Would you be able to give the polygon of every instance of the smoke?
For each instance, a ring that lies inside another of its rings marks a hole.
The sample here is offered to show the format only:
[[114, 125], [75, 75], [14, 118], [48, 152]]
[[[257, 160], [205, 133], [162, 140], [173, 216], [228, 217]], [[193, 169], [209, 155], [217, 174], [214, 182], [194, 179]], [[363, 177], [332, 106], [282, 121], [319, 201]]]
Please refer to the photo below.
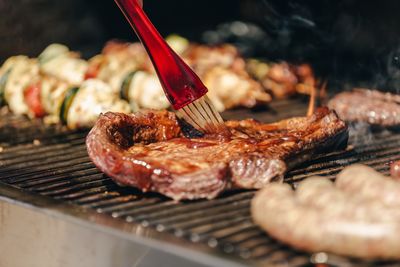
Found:
[[349, 126], [349, 143], [357, 147], [359, 143], [360, 144], [366, 144], [374, 142], [376, 138], [370, 125], [366, 123], [360, 122], [354, 122], [356, 123], [351, 123]]
[[390, 52], [387, 58], [387, 63], [386, 67], [387, 73], [387, 81], [386, 85], [387, 89], [388, 89], [395, 93], [399, 93], [400, 91], [400, 44], [399, 47]]
[[[242, 1], [241, 8], [243, 21], [237, 21], [219, 26], [217, 30], [207, 32], [203, 37], [203, 41], [210, 42], [211, 38], [214, 43], [229, 42], [238, 45], [247, 56], [265, 57], [271, 60], [284, 60], [296, 63], [311, 63], [317, 75], [329, 80], [330, 85], [342, 91], [344, 86], [374, 88], [395, 92], [399, 92], [400, 84], [400, 35], [399, 18], [397, 12], [400, 8], [400, 1], [392, 0], [385, 1], [384, 5], [378, 1], [346, 0], [331, 1], [327, 0], [309, 0], [305, 1], [295, 0], [282, 1], [274, 0], [250, 1]], [[239, 24], [238, 29], [248, 29], [235, 33], [235, 28]]]

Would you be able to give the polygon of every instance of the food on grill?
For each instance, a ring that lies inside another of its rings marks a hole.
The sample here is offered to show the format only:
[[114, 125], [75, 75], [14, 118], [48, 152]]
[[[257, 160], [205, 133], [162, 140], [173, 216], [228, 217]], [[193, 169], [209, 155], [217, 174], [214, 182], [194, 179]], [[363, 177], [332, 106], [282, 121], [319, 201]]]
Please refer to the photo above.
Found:
[[186, 199], [213, 198], [223, 191], [230, 188], [260, 188], [273, 181], [282, 181], [283, 175], [287, 170], [311, 157], [318, 152], [335, 149], [347, 143], [347, 126], [333, 112], [324, 108], [316, 111], [312, 116], [293, 118], [270, 124], [263, 124], [250, 119], [241, 121], [229, 121], [225, 123], [226, 128], [215, 134], [202, 136], [196, 134], [178, 121], [174, 114], [166, 111], [144, 111], [129, 115], [118, 113], [107, 113], [101, 116], [87, 137], [86, 143], [89, 155], [96, 166], [120, 184], [137, 187], [143, 191], [155, 191], [177, 200]]
[[33, 78], [38, 75], [39, 71], [37, 60], [29, 58], [25, 56], [15, 56], [6, 60], [2, 66], [0, 70], [0, 103], [4, 104], [7, 103], [11, 111], [16, 114], [20, 115], [28, 113], [28, 108], [24, 100], [24, 89]]
[[83, 82], [80, 87], [71, 88], [68, 96], [64, 100], [60, 113], [60, 118], [70, 129], [83, 128], [87, 128], [93, 126], [99, 115], [107, 111], [126, 112], [126, 113], [130, 112], [129, 104], [125, 101], [119, 99], [118, 95], [114, 94], [111, 88], [105, 83], [99, 80], [94, 79], [90, 79]]
[[166, 97], [156, 74], [153, 70], [145, 49], [140, 43], [124, 43], [113, 41], [107, 43], [103, 50], [102, 54], [96, 56], [89, 60], [89, 68], [85, 78], [94, 78], [99, 79], [109, 84], [114, 91], [123, 99], [130, 103], [132, 111], [136, 111], [141, 108], [156, 109], [164, 109], [169, 107], [169, 103]]
[[78, 53], [70, 51], [66, 46], [59, 44], [51, 44], [39, 55], [38, 59], [40, 66], [41, 71], [44, 73], [65, 81], [72, 85], [79, 85], [83, 82], [86, 71], [87, 73], [88, 64], [86, 61], [80, 58]]
[[301, 182], [294, 192], [288, 184], [272, 184], [268, 185], [258, 193], [252, 201], [251, 210], [254, 221], [275, 238], [298, 249], [313, 252], [327, 252], [349, 256], [373, 259], [400, 259], [400, 241], [397, 234], [400, 229], [400, 202], [394, 198], [400, 194], [400, 184], [364, 165], [354, 165], [345, 168], [337, 177], [335, 184], [323, 177], [312, 177]]
[[390, 166], [390, 173], [392, 177], [396, 179], [400, 179], [400, 161], [394, 161], [396, 162], [392, 162]]
[[38, 83], [34, 83], [27, 86], [24, 91], [24, 101], [28, 108], [28, 112], [27, 112], [30, 117], [39, 118], [43, 118], [46, 114], [46, 112], [42, 104], [41, 93], [42, 95], [41, 89], [41, 85], [38, 81]]
[[129, 112], [130, 108], [128, 103], [117, 96], [107, 84], [99, 80], [91, 79], [85, 81], [79, 86], [73, 86], [65, 82], [50, 76], [42, 75], [37, 77], [34, 82], [26, 87], [24, 95], [29, 110], [28, 114], [32, 117], [44, 117], [45, 122], [50, 123], [62, 123], [66, 125], [71, 129], [84, 128], [93, 126], [99, 114], [108, 111], [125, 112]]
[[337, 177], [337, 187], [342, 190], [351, 194], [357, 193], [357, 194], [370, 199], [379, 199], [380, 202], [388, 206], [400, 205], [400, 183], [375, 171], [367, 166], [361, 165], [353, 165], [342, 171]]
[[30, 112], [31, 117], [43, 117], [41, 115], [46, 115], [46, 122], [58, 123], [61, 105], [65, 98], [67, 91], [73, 86], [62, 80], [58, 79], [53, 76], [45, 75], [44, 74], [36, 77], [29, 86], [25, 89], [27, 93], [30, 92], [36, 96], [36, 102], [42, 108], [38, 108], [44, 110], [44, 114], [37, 114], [32, 107], [32, 100], [26, 99], [26, 101], [30, 107], [31, 113]]
[[72, 129], [92, 126], [100, 113], [108, 111], [129, 112], [130, 108], [127, 102], [119, 98], [119, 95], [113, 92], [109, 85], [99, 80], [91, 79], [83, 81], [87, 66], [86, 61], [79, 59], [75, 53], [69, 51], [67, 47], [57, 44], [53, 44], [46, 48], [36, 60], [23, 56], [10, 57], [0, 68], [0, 99], [2, 104], [7, 103], [11, 111], [16, 114], [40, 118], [44, 117], [45, 123], [55, 123], [62, 122]]
[[236, 72], [233, 70], [217, 66], [209, 69], [203, 74], [202, 80], [209, 90], [208, 96], [217, 110], [220, 112], [226, 109], [231, 109], [239, 106], [241, 107], [252, 108], [267, 103], [271, 100], [271, 96], [268, 93], [264, 92], [260, 84], [250, 78], [248, 74], [243, 72]]
[[[73, 128], [82, 127], [89, 127], [93, 125], [97, 115], [105, 111], [128, 112], [125, 100], [129, 103], [130, 111], [137, 111], [141, 109], [168, 109], [170, 105], [166, 98], [158, 79], [145, 50], [140, 43], [124, 43], [112, 41], [106, 44], [101, 54], [94, 57], [88, 62], [80, 58], [78, 53], [69, 50], [66, 46], [58, 44], [51, 44], [35, 59], [24, 56], [15, 56], [6, 60], [0, 69], [0, 106], [7, 104], [12, 112], [19, 115], [27, 115], [32, 118], [43, 118], [46, 123], [64, 123]], [[179, 36], [174, 36], [168, 39], [170, 43], [200, 76], [204, 83], [209, 88], [209, 97], [218, 111], [239, 107], [251, 108], [268, 103], [271, 99], [270, 93], [266, 91], [261, 84], [250, 76], [245, 60], [241, 57], [237, 49], [230, 45], [210, 46], [194, 44]], [[277, 64], [276, 71], [270, 71], [278, 87], [287, 84], [286, 78], [278, 78], [289, 76], [282, 68], [286, 70], [287, 63]], [[291, 86], [300, 81], [298, 74], [291, 82]], [[308, 77], [307, 70], [297, 72]], [[290, 71], [297, 69], [291, 65]], [[86, 83], [87, 79], [93, 82]]]
[[170, 104], [165, 95], [158, 78], [156, 74], [151, 72], [141, 71], [135, 71], [128, 74], [125, 78], [122, 84], [120, 94], [121, 98], [129, 102], [133, 112], [143, 108], [146, 109], [164, 109], [169, 108]]
[[[257, 105], [264, 104], [271, 100], [270, 96], [257, 81], [253, 80], [245, 69], [245, 62], [235, 47], [228, 45], [223, 45], [215, 47], [191, 44], [180, 37], [169, 38], [170, 44], [178, 50], [183, 58], [201, 78], [210, 91], [209, 97], [219, 112], [236, 107], [246, 107], [251, 108]], [[89, 60], [89, 69], [86, 77], [97, 78], [109, 83], [115, 91], [120, 93], [131, 104], [133, 111], [143, 108], [162, 109], [169, 107], [169, 103], [164, 94], [163, 90], [144, 48], [138, 43], [121, 43], [113, 41], [106, 44], [102, 53]]]
[[89, 66], [86, 74], [86, 78], [96, 78], [102, 80], [110, 85], [115, 92], [120, 92], [122, 84], [129, 74], [138, 70], [151, 70], [151, 63], [143, 46], [139, 43], [125, 43], [114, 41], [110, 41], [105, 45], [101, 54], [97, 55], [89, 60]]
[[221, 45], [217, 46], [211, 46], [195, 44], [189, 44], [186, 49], [182, 50], [181, 54], [185, 60], [194, 70], [199, 76], [201, 76], [210, 69], [217, 66], [223, 68], [230, 69], [238, 71], [246, 72], [245, 67], [245, 63], [244, 59], [240, 56], [239, 52], [234, 46], [226, 44]]
[[247, 62], [246, 67], [250, 74], [260, 81], [264, 88], [269, 92], [271, 92], [274, 97], [280, 99], [289, 97], [299, 93], [300, 94], [305, 94], [310, 95], [313, 87], [315, 86], [315, 80], [311, 66], [304, 64], [298, 66], [289, 64], [285, 62], [273, 63], [268, 63], [253, 59], [252, 59]]
[[392, 127], [400, 125], [400, 96], [393, 94], [380, 92], [376, 90], [360, 89], [356, 89], [352, 91], [340, 93], [328, 102], [328, 106], [333, 109], [338, 113], [339, 117], [346, 121], [365, 122], [374, 125], [378, 125], [386, 127]]

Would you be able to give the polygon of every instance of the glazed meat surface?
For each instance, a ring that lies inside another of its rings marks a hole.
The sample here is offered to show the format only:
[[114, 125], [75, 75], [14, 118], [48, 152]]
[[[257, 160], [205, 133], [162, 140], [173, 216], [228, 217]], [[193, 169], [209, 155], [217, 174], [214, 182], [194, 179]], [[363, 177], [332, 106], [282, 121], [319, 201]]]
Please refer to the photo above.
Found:
[[286, 170], [311, 157], [315, 153], [345, 145], [347, 141], [347, 128], [345, 123], [339, 119], [335, 113], [324, 107], [311, 116], [294, 118], [270, 124], [263, 124], [253, 120], [231, 121], [224, 122], [226, 127], [216, 134], [203, 136], [179, 122], [173, 113], [165, 111], [145, 111], [130, 115], [109, 112], [101, 116], [89, 134], [86, 141], [89, 156], [97, 167], [121, 184], [137, 187], [143, 191], [155, 191], [177, 200], [186, 199], [213, 198], [223, 191], [230, 188], [261, 188], [272, 181], [282, 181]]
[[386, 127], [400, 126], [400, 96], [389, 93], [383, 93], [376, 90], [356, 89], [352, 91], [339, 93], [328, 103], [329, 108], [334, 109], [342, 120], [348, 121], [365, 122], [374, 125], [378, 125]]

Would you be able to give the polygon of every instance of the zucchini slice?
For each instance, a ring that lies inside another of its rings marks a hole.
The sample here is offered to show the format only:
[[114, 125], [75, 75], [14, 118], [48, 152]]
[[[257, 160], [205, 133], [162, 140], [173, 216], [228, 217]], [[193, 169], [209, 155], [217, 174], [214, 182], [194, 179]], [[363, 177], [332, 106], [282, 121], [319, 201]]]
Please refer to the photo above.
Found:
[[6, 104], [5, 96], [5, 89], [8, 79], [10, 72], [11, 74], [11, 69], [8, 69], [0, 78], [0, 107]]
[[120, 98], [129, 102], [129, 89], [134, 76], [138, 71], [138, 70], [131, 72], [128, 74], [126, 76], [123, 81], [121, 85], [120, 94]]
[[40, 65], [46, 64], [48, 62], [62, 55], [64, 55], [68, 53], [69, 52], [69, 48], [65, 46], [60, 44], [54, 43], [55, 44], [51, 44], [45, 48], [42, 52], [38, 57], [38, 61]]
[[79, 87], [75, 87], [71, 88], [67, 91], [64, 99], [61, 105], [60, 112], [59, 114], [60, 120], [63, 124], [67, 124], [67, 121], [68, 111], [79, 89]]

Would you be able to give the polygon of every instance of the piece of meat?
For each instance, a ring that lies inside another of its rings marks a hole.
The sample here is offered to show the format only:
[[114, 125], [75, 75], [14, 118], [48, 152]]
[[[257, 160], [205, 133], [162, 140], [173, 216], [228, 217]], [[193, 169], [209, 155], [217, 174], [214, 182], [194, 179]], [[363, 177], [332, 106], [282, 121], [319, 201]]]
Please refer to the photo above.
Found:
[[211, 46], [195, 44], [191, 44], [182, 55], [186, 63], [190, 65], [196, 73], [200, 77], [209, 69], [217, 66], [239, 72], [245, 72], [245, 61], [240, 55], [236, 47], [228, 44], [217, 46]]
[[[332, 201], [321, 205], [321, 199], [317, 199], [316, 204], [312, 199], [300, 198], [298, 193], [292, 190], [288, 184], [270, 184], [258, 192], [251, 204], [251, 213], [255, 223], [259, 225], [273, 237], [298, 249], [313, 252], [328, 252], [348, 256], [372, 259], [400, 259], [400, 241], [397, 234], [400, 229], [400, 224], [396, 217], [391, 217], [388, 211], [382, 211], [386, 216], [380, 216], [375, 212], [379, 210], [366, 204], [358, 207], [351, 194], [342, 194], [339, 198], [334, 187], [328, 184], [321, 185], [320, 181], [311, 181], [318, 184], [311, 185], [318, 188], [329, 187], [319, 194], [330, 192], [328, 198], [344, 200], [338, 203]], [[311, 195], [318, 194], [313, 187]]]
[[296, 194], [298, 201], [302, 204], [308, 205], [315, 208], [322, 209], [329, 209], [333, 212], [340, 212], [345, 216], [351, 218], [363, 219], [372, 222], [379, 222], [383, 221], [387, 222], [400, 221], [400, 210], [396, 207], [388, 207], [376, 198], [376, 199], [364, 197], [362, 194], [358, 194], [346, 192], [337, 187], [333, 182], [323, 177], [310, 177], [300, 183], [296, 190]]
[[216, 134], [190, 138], [185, 137], [184, 132], [174, 114], [166, 111], [146, 111], [130, 115], [118, 113], [108, 113], [101, 115], [96, 124], [89, 134], [86, 141], [89, 156], [97, 167], [121, 184], [137, 187], [144, 191], [156, 191], [177, 200], [184, 199], [213, 198], [227, 188], [260, 188], [272, 181], [282, 181], [284, 173], [295, 165], [306, 160], [316, 153], [345, 145], [347, 141], [347, 126], [336, 114], [323, 107], [310, 117], [293, 118], [270, 124], [263, 124], [253, 120], [229, 121], [225, 123], [227, 130]]
[[238, 107], [255, 108], [253, 107], [264, 105], [270, 101], [271, 97], [262, 87], [259, 83], [252, 79], [250, 77], [246, 72], [236, 72], [230, 69], [222, 68], [217, 66], [208, 69], [202, 76], [202, 80], [209, 90], [208, 96], [218, 111], [221, 112], [226, 109], [230, 109]]
[[386, 127], [394, 127], [400, 125], [400, 96], [389, 93], [384, 93], [374, 90], [356, 89], [352, 91], [340, 93], [328, 102], [328, 107], [335, 110], [338, 114], [340, 118], [346, 121], [365, 122], [374, 125], [378, 125]]
[[367, 166], [359, 164], [355, 164], [344, 169], [337, 177], [336, 183], [337, 187], [346, 192], [363, 196], [365, 198], [374, 199], [378, 199], [384, 204], [389, 207], [394, 206], [400, 206], [400, 183], [390, 178], [385, 176], [371, 168]]

